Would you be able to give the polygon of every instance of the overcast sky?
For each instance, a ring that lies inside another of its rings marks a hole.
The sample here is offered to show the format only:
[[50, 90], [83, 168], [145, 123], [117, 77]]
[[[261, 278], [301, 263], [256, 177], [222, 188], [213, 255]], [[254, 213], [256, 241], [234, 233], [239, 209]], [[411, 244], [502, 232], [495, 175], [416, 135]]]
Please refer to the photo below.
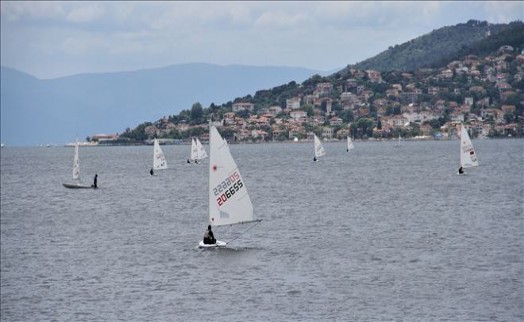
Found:
[[224, 65], [237, 64], [263, 66], [294, 66], [326, 71], [340, 68], [369, 58], [396, 44], [402, 43], [442, 27], [466, 22], [471, 19], [486, 21], [493, 23], [507, 23], [517, 20], [524, 20], [524, 1], [436, 1], [372, 2], [342, 1], [328, 2], [300, 1], [192, 2], [171, 1], [161, 2], [88, 2], [57, 2], [1, 1], [1, 65], [15, 68], [40, 78], [52, 78], [81, 73], [93, 73], [143, 69], [192, 62], [200, 62]]

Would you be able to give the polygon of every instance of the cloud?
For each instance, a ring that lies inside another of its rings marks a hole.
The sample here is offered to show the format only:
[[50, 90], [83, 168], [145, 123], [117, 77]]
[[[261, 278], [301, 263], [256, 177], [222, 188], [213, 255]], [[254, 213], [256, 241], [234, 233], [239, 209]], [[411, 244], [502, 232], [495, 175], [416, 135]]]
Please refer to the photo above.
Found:
[[104, 8], [100, 4], [96, 3], [82, 2], [83, 5], [70, 11], [67, 15], [67, 20], [71, 22], [78, 23], [91, 22], [99, 20], [104, 14]]
[[30, 1], [1, 1], [0, 6], [1, 16], [9, 21], [13, 22], [21, 20], [46, 20], [59, 18], [64, 16], [65, 12], [62, 3], [58, 2]]
[[215, 2], [207, 1], [120, 1], [116, 2], [58, 1], [43, 2], [1, 1], [1, 42], [2, 64], [23, 70], [40, 77], [61, 76], [68, 73], [109, 71], [162, 66], [195, 61], [222, 64], [278, 65], [299, 66], [327, 70], [364, 60], [377, 54], [392, 45], [399, 44], [439, 28], [465, 22], [471, 19], [486, 20], [495, 23], [505, 23], [522, 18], [523, 2], [513, 1], [481, 2], [443, 1], [257, 1], [250, 2], [230, 1]]

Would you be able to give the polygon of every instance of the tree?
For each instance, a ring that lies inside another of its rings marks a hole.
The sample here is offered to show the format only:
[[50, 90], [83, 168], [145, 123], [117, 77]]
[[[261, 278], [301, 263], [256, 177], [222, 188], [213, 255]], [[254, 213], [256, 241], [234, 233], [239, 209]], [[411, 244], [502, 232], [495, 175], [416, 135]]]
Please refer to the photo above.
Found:
[[190, 114], [191, 120], [191, 124], [201, 124], [202, 122], [203, 110], [202, 105], [198, 102], [193, 104], [191, 110]]

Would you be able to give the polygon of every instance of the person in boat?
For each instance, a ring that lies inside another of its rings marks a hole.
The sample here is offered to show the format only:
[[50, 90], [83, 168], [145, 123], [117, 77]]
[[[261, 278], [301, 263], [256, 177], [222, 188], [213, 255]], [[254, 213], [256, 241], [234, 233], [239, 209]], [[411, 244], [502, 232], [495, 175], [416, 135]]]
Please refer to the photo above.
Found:
[[463, 167], [461, 166], [458, 171], [459, 174], [463, 174], [464, 172]]
[[93, 188], [97, 188], [97, 179], [98, 175], [96, 174], [95, 173], [94, 181], [92, 185]]
[[187, 159], [187, 163], [190, 164], [191, 163], [190, 159]]
[[208, 227], [205, 233], [204, 232], [204, 236], [203, 240], [204, 244], [216, 244], [216, 240], [214, 237], [214, 235], [211, 228], [211, 225], [208, 225]]
[[313, 160], [315, 162], [318, 160], [316, 159], [318, 158], [314, 157]]
[[152, 167], [150, 170], [150, 175], [153, 176], [154, 175], [154, 171]]

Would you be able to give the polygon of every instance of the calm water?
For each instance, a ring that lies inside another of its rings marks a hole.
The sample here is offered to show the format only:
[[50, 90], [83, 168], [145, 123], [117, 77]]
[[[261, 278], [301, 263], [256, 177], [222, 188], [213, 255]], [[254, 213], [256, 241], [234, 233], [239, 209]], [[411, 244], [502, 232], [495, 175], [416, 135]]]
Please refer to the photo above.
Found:
[[68, 190], [61, 185], [71, 180], [73, 148], [4, 148], [1, 152], [1, 321], [207, 321], [335, 321], [524, 321], [524, 140], [475, 140], [475, 144], [481, 167], [467, 171], [467, 176], [457, 176], [459, 141], [403, 142], [400, 148], [393, 142], [355, 142], [355, 148], [347, 155], [344, 143], [325, 143], [326, 157], [314, 164], [312, 143], [239, 145], [230, 146], [252, 199], [256, 216], [264, 221], [247, 231], [252, 226], [238, 226], [215, 229], [215, 235], [226, 242], [244, 233], [231, 244], [232, 249], [200, 250], [195, 248], [207, 225], [207, 164], [188, 165], [189, 146], [163, 146], [170, 169], [150, 178], [153, 147], [81, 147], [81, 174], [87, 183], [98, 172], [99, 190]]

